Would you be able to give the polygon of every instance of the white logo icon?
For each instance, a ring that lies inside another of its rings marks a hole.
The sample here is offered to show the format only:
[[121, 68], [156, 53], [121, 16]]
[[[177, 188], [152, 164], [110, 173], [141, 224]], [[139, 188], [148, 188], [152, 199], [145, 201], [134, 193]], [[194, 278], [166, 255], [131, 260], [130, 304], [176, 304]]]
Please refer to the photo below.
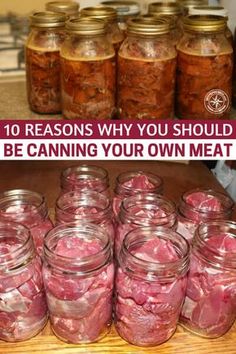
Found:
[[230, 102], [229, 97], [225, 91], [218, 89], [213, 89], [207, 93], [204, 99], [204, 104], [207, 111], [214, 114], [221, 114], [225, 112], [229, 107]]

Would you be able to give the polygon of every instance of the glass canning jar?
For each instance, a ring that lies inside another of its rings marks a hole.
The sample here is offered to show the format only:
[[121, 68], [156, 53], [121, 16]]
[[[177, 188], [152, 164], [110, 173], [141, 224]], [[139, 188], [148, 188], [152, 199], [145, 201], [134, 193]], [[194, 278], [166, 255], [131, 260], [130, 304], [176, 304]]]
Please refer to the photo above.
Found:
[[103, 228], [96, 225], [86, 223], [79, 225], [73, 224], [64, 224], [56, 227], [48, 233], [45, 239], [44, 250], [44, 255], [43, 276], [51, 324], [54, 333], [62, 340], [71, 343], [91, 343], [99, 340], [108, 333], [112, 320], [112, 301], [114, 268], [112, 260], [112, 252], [110, 240], [108, 235]]
[[28, 190], [20, 189], [16, 189], [14, 190], [10, 190], [0, 193], [0, 221], [13, 221], [22, 224], [27, 227], [30, 231], [33, 238], [34, 244], [37, 251], [41, 256], [42, 251], [43, 241], [46, 234], [53, 226], [48, 214], [46, 199], [40, 194], [36, 192]]
[[186, 240], [174, 231], [161, 227], [150, 227], [146, 228], [137, 228], [131, 231], [126, 235], [118, 260], [119, 265], [116, 275], [115, 325], [119, 335], [129, 343], [140, 346], [154, 346], [162, 343], [166, 341], [172, 336], [176, 329], [179, 316], [184, 299], [186, 289], [189, 260], [189, 246]]
[[62, 101], [62, 108], [64, 117], [68, 119], [93, 119], [100, 120], [112, 118], [115, 112], [115, 74], [116, 70], [115, 63], [115, 54], [113, 46], [107, 37], [105, 23], [102, 21], [89, 18], [67, 20], [66, 27], [68, 34], [61, 49], [61, 79]]
[[176, 113], [179, 118], [184, 119], [225, 119], [229, 118], [231, 107], [232, 85], [233, 59], [233, 49], [225, 35], [227, 21], [224, 17], [211, 15], [192, 15], [184, 18], [184, 35], [177, 46], [178, 55], [177, 74], [177, 92]]
[[40, 257], [36, 255], [32, 239], [29, 230], [22, 225], [12, 222], [0, 222], [0, 339], [5, 341], [14, 342], [26, 340], [38, 334], [47, 322], [47, 311], [46, 300], [43, 285], [41, 269], [41, 262]]
[[110, 196], [109, 191], [109, 178], [107, 170], [101, 167], [93, 165], [81, 165], [79, 166], [73, 166], [66, 169], [62, 171], [61, 176], [61, 190], [62, 194], [71, 191], [95, 191], [103, 194], [108, 197]]
[[156, 194], [150, 193], [145, 194], [138, 194], [127, 198], [122, 201], [121, 205], [120, 212], [118, 216], [118, 221], [116, 231], [115, 241], [115, 245], [116, 255], [118, 255], [120, 251], [125, 236], [129, 231], [138, 227], [151, 226], [161, 226], [169, 228], [175, 229], [177, 225], [177, 216], [176, 207], [174, 203], [166, 198], [162, 196]]
[[66, 14], [68, 16], [71, 18], [75, 17], [79, 15], [79, 3], [74, 1], [53, 1], [46, 3], [45, 7], [47, 11], [57, 12]]
[[180, 0], [179, 2], [182, 8], [182, 11], [184, 16], [192, 14], [191, 13], [191, 11], [194, 7], [199, 6], [208, 6], [208, 0]]
[[205, 222], [215, 220], [225, 220], [230, 219], [233, 211], [234, 203], [232, 199], [227, 195], [213, 190], [201, 189], [196, 189], [185, 192], [182, 196], [178, 208], [178, 226], [177, 231], [184, 236], [187, 240], [192, 241], [195, 231], [199, 224]]
[[170, 36], [169, 24], [165, 20], [159, 19], [147, 20], [140, 18], [129, 20], [127, 32], [127, 37], [120, 47], [118, 58], [118, 108], [121, 119], [172, 119], [174, 116], [174, 98], [176, 69], [176, 51]]
[[113, 211], [116, 216], [119, 214], [121, 203], [125, 198], [141, 193], [143, 194], [150, 193], [161, 194], [163, 191], [163, 182], [162, 178], [153, 173], [141, 171], [129, 171], [121, 173], [116, 179], [115, 184], [113, 203]]
[[190, 269], [188, 275], [187, 291], [185, 301], [181, 313], [180, 324], [196, 334], [204, 337], [213, 338], [220, 337], [228, 331], [234, 322], [236, 317], [236, 224], [228, 221], [211, 221], [199, 226], [195, 234], [190, 261]]
[[68, 192], [62, 195], [57, 199], [56, 206], [56, 223], [61, 224], [78, 221], [78, 223], [83, 222], [86, 217], [86, 222], [98, 225], [104, 228], [108, 234], [113, 245], [114, 239], [114, 232], [113, 215], [110, 200], [105, 196], [100, 193], [91, 191], [71, 191], [73, 192]]
[[30, 18], [31, 29], [25, 46], [26, 66], [26, 75], [28, 102], [31, 110], [38, 113], [53, 114], [61, 112], [60, 74], [60, 49], [65, 37], [65, 22], [67, 18], [64, 14], [49, 12], [41, 12], [33, 14]]

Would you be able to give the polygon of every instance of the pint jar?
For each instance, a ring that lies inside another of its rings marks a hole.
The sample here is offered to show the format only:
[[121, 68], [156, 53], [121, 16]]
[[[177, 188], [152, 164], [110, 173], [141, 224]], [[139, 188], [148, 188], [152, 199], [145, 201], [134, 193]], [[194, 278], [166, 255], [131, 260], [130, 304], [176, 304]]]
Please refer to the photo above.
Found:
[[166, 198], [156, 194], [149, 193], [145, 194], [138, 194], [124, 199], [121, 205], [116, 232], [115, 243], [116, 255], [118, 255], [120, 251], [125, 236], [129, 231], [138, 227], [151, 226], [161, 226], [169, 228], [175, 229], [177, 225], [177, 216], [176, 207], [174, 203]]
[[209, 15], [195, 15], [184, 18], [184, 35], [177, 47], [178, 54], [177, 75], [177, 103], [176, 101], [177, 116], [182, 119], [225, 119], [229, 118], [231, 108], [232, 84], [233, 58], [233, 49], [225, 35], [227, 21], [224, 17]]
[[57, 199], [56, 206], [56, 224], [62, 224], [75, 221], [79, 224], [84, 221], [98, 225], [105, 229], [110, 238], [113, 245], [114, 239], [114, 232], [113, 215], [110, 201], [107, 197], [100, 193], [91, 191], [72, 191], [66, 193], [62, 195]]
[[61, 49], [61, 79], [62, 101], [62, 108], [64, 117], [68, 119], [91, 119], [100, 120], [112, 118], [115, 112], [115, 54], [114, 49], [106, 34], [106, 27], [104, 22], [99, 20], [82, 18], [84, 19], [72, 19], [67, 22], [66, 26], [68, 34]]
[[46, 200], [43, 195], [33, 191], [21, 189], [16, 189], [14, 190], [10, 190], [0, 193], [0, 221], [13, 221], [22, 224], [27, 227], [30, 231], [33, 238], [34, 244], [37, 251], [40, 256], [42, 252], [43, 241], [46, 234], [53, 226], [48, 214], [48, 210]]
[[39, 12], [30, 17], [31, 30], [28, 38], [26, 42], [26, 50], [25, 54], [26, 58], [26, 75], [28, 102], [31, 109], [37, 113], [53, 114], [61, 112], [60, 76], [60, 49], [65, 37], [65, 22], [67, 18], [64, 14], [49, 12]]
[[122, 173], [116, 178], [115, 185], [113, 203], [113, 211], [116, 216], [119, 214], [121, 203], [124, 199], [133, 195], [141, 193], [143, 194], [150, 193], [161, 194], [163, 191], [163, 182], [162, 178], [153, 173], [141, 171], [128, 171]]
[[160, 227], [150, 227], [146, 228], [138, 228], [129, 232], [126, 236], [121, 249], [118, 259], [119, 265], [116, 276], [115, 326], [118, 333], [123, 339], [132, 344], [140, 346], [154, 346], [162, 343], [166, 341], [172, 336], [176, 329], [179, 316], [184, 299], [187, 281], [187, 275], [189, 260], [189, 246], [186, 240], [178, 234], [171, 230]]
[[112, 258], [111, 244], [108, 234], [99, 226], [86, 223], [79, 226], [75, 224], [66, 224], [58, 226], [49, 232], [45, 238], [43, 274], [51, 325], [53, 332], [62, 340], [71, 343], [89, 343], [97, 341], [108, 333], [112, 320], [112, 300], [114, 269]]
[[22, 225], [13, 222], [1, 221], [0, 224], [0, 339], [5, 341], [14, 342], [26, 340], [38, 334], [47, 322], [47, 309], [45, 295], [43, 285], [41, 269], [41, 260], [36, 254], [30, 232], [27, 228]]
[[169, 25], [165, 20], [159, 19], [147, 20], [140, 18], [128, 21], [127, 37], [120, 47], [118, 58], [118, 106], [119, 114], [121, 119], [172, 119], [174, 116], [174, 97], [176, 69], [176, 51], [173, 42], [170, 37], [170, 32]]
[[199, 224], [205, 222], [215, 220], [225, 220], [230, 219], [233, 211], [234, 203], [231, 198], [227, 195], [213, 190], [196, 189], [189, 191], [185, 192], [182, 196], [178, 208], [178, 226], [177, 231], [184, 236], [187, 240], [192, 241], [195, 231]]
[[216, 338], [221, 336], [228, 331], [234, 322], [236, 317], [236, 224], [228, 221], [211, 221], [199, 226], [195, 234], [192, 250], [185, 302], [182, 309], [180, 320], [180, 324], [196, 334], [209, 338]]
[[75, 17], [79, 15], [79, 3], [74, 1], [52, 1], [47, 3], [46, 3], [45, 7], [47, 11], [51, 11], [56, 12], [63, 13], [70, 17], [71, 18]]

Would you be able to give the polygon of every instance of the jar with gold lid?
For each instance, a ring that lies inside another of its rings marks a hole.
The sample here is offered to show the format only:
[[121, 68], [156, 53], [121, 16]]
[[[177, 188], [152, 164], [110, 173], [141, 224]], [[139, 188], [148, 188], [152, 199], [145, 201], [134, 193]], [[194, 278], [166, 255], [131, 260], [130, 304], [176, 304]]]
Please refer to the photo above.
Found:
[[177, 116], [182, 119], [228, 119], [230, 114], [231, 107], [232, 85], [233, 57], [233, 49], [225, 35], [225, 30], [227, 25], [227, 21], [224, 17], [209, 15], [195, 15], [186, 17], [183, 19], [184, 27], [184, 35], [177, 47], [178, 54], [177, 75]]
[[31, 109], [38, 113], [59, 113], [61, 109], [60, 80], [60, 49], [65, 37], [65, 21], [67, 20], [67, 16], [63, 14], [51, 12], [39, 12], [30, 16], [31, 31], [26, 42], [26, 73], [27, 85], [28, 101]]
[[169, 25], [165, 20], [161, 19], [145, 20], [141, 18], [128, 21], [127, 37], [120, 48], [118, 58], [118, 106], [121, 119], [171, 119], [174, 115], [174, 110], [173, 108], [174, 102], [175, 74], [176, 70], [176, 51], [173, 43], [170, 38], [170, 32]]
[[62, 100], [62, 108], [64, 117], [68, 119], [95, 119], [99, 120], [112, 118], [115, 110], [115, 52], [112, 43], [107, 39], [105, 21], [88, 18], [70, 19], [66, 25], [68, 35], [61, 49], [61, 78]]
[[177, 19], [181, 18], [182, 14], [182, 9], [179, 3], [178, 2], [168, 1], [157, 1], [159, 2], [154, 2], [149, 4], [148, 9], [148, 13], [152, 13], [164, 15], [169, 16], [173, 16]]
[[193, 14], [191, 12], [192, 8], [193, 8], [197, 6], [201, 6], [208, 5], [208, 0], [179, 0], [179, 2], [183, 10], [183, 14], [185, 15], [189, 15]]
[[69, 16], [70, 18], [73, 17], [77, 16], [79, 11], [79, 3], [74, 1], [53, 1], [46, 3], [45, 7], [47, 11], [51, 11], [56, 12], [63, 13]]

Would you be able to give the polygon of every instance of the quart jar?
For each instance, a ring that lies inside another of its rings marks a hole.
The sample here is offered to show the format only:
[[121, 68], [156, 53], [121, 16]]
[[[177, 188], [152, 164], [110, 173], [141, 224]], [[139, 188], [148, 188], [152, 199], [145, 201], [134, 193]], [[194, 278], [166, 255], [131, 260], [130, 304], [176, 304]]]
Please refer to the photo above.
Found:
[[44, 254], [43, 276], [52, 330], [61, 340], [71, 343], [91, 343], [99, 340], [108, 333], [112, 320], [112, 300], [114, 269], [112, 258], [112, 251], [109, 237], [105, 230], [98, 226], [86, 223], [79, 226], [75, 224], [65, 224], [56, 227], [48, 233], [45, 239]]
[[182, 310], [180, 320], [181, 325], [198, 335], [209, 338], [216, 338], [221, 336], [227, 332], [235, 321], [236, 315], [236, 224], [228, 221], [212, 221], [199, 226], [196, 232], [193, 244], [189, 270], [186, 297]]
[[105, 229], [109, 236], [113, 245], [114, 239], [114, 233], [115, 233], [113, 221], [113, 215], [110, 201], [107, 197], [100, 193], [91, 191], [72, 191], [64, 194], [59, 197], [56, 202], [56, 224], [62, 224], [72, 222], [78, 222], [78, 224], [86, 219], [86, 223], [87, 222], [98, 225]]
[[57, 12], [66, 14], [70, 19], [79, 15], [79, 3], [74, 1], [52, 1], [47, 3], [46, 3], [45, 7], [47, 11]]
[[106, 27], [104, 22], [99, 20], [82, 18], [84, 19], [72, 19], [68, 21], [66, 27], [68, 35], [61, 49], [61, 79], [62, 101], [62, 108], [64, 117], [68, 119], [93, 119], [100, 120], [112, 118], [115, 112], [115, 79], [116, 75], [115, 58], [115, 53], [112, 44], [108, 39], [106, 35]]
[[16, 222], [22, 224], [27, 227], [30, 231], [33, 238], [34, 244], [38, 254], [41, 255], [42, 251], [43, 241], [46, 234], [53, 226], [48, 214], [46, 200], [43, 195], [33, 191], [22, 189], [17, 189], [13, 190], [10, 190], [0, 193], [0, 222], [9, 221]]
[[185, 192], [182, 196], [178, 208], [178, 226], [177, 231], [185, 237], [185, 238], [191, 242], [194, 236], [195, 231], [199, 224], [205, 222], [215, 220], [225, 220], [230, 219], [233, 211], [234, 203], [232, 199], [227, 195], [213, 190], [201, 189], [195, 189]]
[[108, 197], [110, 196], [109, 191], [109, 178], [107, 170], [101, 167], [93, 165], [81, 165], [79, 166], [75, 166], [69, 167], [62, 171], [61, 176], [61, 192], [64, 193], [71, 191], [95, 191], [103, 194]]
[[67, 18], [64, 14], [49, 12], [41, 12], [33, 14], [30, 18], [31, 31], [26, 42], [25, 57], [26, 55], [26, 75], [28, 100], [31, 110], [37, 113], [48, 114], [53, 114], [61, 112], [60, 74], [60, 49], [65, 37], [65, 22]]
[[165, 20], [155, 19], [149, 21], [139, 18], [128, 21], [127, 37], [120, 47], [118, 58], [118, 104], [119, 114], [121, 119], [172, 119], [174, 116], [174, 98], [176, 69], [176, 51], [173, 42], [170, 37], [170, 32], [169, 25]]
[[123, 339], [132, 344], [140, 346], [153, 346], [158, 345], [166, 341], [172, 336], [176, 329], [186, 290], [188, 265], [189, 265], [189, 246], [186, 240], [172, 230], [160, 227], [149, 227], [147, 228], [137, 228], [129, 232], [126, 236], [120, 253], [118, 259], [119, 264], [116, 276], [115, 326], [118, 333]]
[[177, 116], [182, 119], [225, 119], [229, 118], [231, 108], [232, 84], [233, 58], [233, 49], [225, 35], [227, 21], [224, 17], [209, 15], [195, 15], [184, 18], [184, 35], [177, 47], [178, 54], [177, 75]]
[[41, 269], [41, 261], [39, 256], [36, 256], [32, 238], [28, 229], [22, 225], [12, 222], [0, 222], [0, 315], [0, 339], [5, 341], [12, 342], [24, 341], [38, 334], [47, 322], [47, 311], [46, 300], [43, 285]]
[[177, 225], [177, 213], [175, 204], [173, 202], [162, 196], [150, 193], [145, 194], [138, 194], [127, 198], [122, 201], [121, 205], [120, 212], [118, 216], [118, 221], [116, 231], [115, 241], [115, 245], [116, 255], [118, 255], [120, 251], [122, 244], [126, 234], [133, 229], [138, 227], [151, 226], [161, 226], [169, 228], [175, 229]]
[[121, 173], [116, 179], [115, 184], [113, 203], [113, 211], [116, 216], [119, 214], [121, 203], [125, 198], [141, 193], [144, 194], [149, 193], [162, 194], [163, 190], [163, 182], [162, 178], [153, 173], [141, 171], [129, 171]]

